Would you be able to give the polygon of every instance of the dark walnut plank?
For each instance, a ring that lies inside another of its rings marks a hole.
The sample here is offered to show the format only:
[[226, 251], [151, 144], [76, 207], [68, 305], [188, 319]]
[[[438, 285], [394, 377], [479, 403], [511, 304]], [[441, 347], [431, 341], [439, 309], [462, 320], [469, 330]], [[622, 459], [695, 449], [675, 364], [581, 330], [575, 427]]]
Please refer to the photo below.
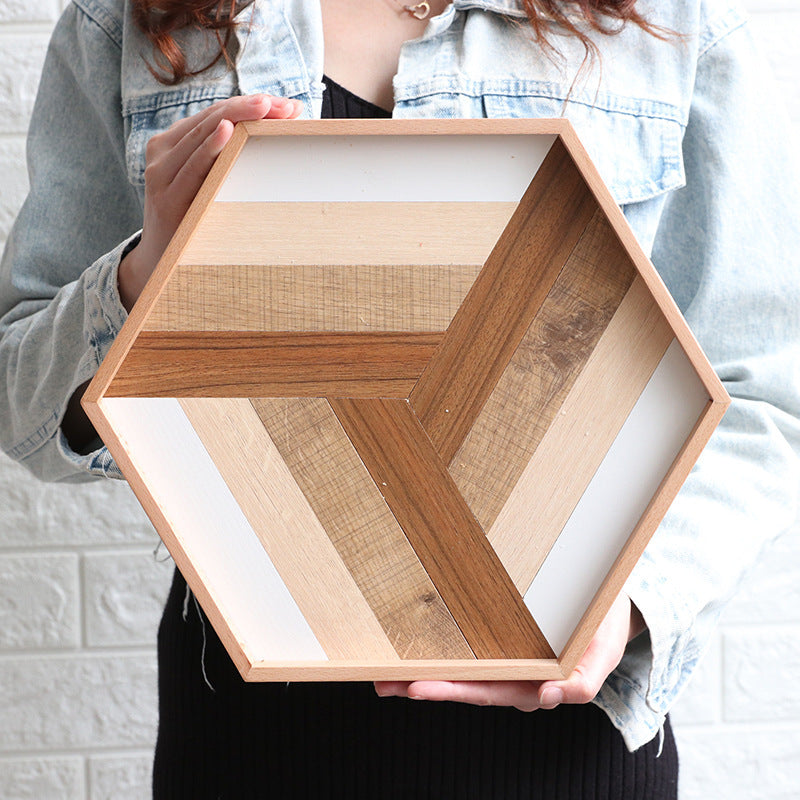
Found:
[[410, 395], [411, 404], [445, 463], [450, 463], [506, 367], [542, 303], [598, 206], [583, 178], [560, 140], [556, 140], [450, 326], [441, 345]]
[[331, 406], [414, 549], [477, 658], [554, 658], [553, 653], [480, 527], [471, 513], [408, 403], [402, 400], [362, 400], [340, 399], [331, 401]]
[[406, 397], [442, 338], [442, 333], [320, 333], [224, 332], [144, 332], [138, 337], [108, 390], [107, 396], [226, 397], [300, 397], [305, 396]]
[[475, 659], [472, 652], [410, 544], [326, 400], [322, 398], [279, 399], [250, 400], [268, 434], [399, 656], [404, 659]]

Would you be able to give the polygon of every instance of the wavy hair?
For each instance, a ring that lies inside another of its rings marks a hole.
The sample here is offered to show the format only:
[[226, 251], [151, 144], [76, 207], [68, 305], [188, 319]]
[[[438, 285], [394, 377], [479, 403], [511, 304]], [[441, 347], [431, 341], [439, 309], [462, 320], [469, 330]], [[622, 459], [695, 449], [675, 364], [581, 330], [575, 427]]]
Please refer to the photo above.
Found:
[[[186, 77], [199, 74], [223, 60], [230, 65], [232, 61], [229, 50], [230, 40], [236, 26], [235, 15], [253, 0], [133, 0], [133, 19], [154, 47], [154, 64], [148, 64], [150, 71], [161, 82], [168, 85], [178, 84]], [[671, 32], [649, 23], [635, 8], [637, 0], [522, 0], [535, 39], [550, 55], [558, 52], [549, 36], [554, 25], [565, 33], [576, 37], [586, 50], [586, 61], [593, 61], [597, 55], [597, 47], [582, 28], [587, 25], [594, 31], [607, 35], [617, 34], [625, 24], [631, 23], [659, 38], [665, 38]], [[219, 50], [214, 58], [201, 67], [190, 70], [183, 51], [172, 35], [183, 28], [193, 28], [213, 31], [219, 43]]]

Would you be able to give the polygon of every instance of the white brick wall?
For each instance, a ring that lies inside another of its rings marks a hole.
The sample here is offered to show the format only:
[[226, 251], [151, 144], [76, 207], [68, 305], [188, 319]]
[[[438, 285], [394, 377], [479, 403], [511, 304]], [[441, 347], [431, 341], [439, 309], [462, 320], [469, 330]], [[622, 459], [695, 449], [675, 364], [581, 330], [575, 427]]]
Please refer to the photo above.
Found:
[[[102, 483], [77, 488], [41, 485], [0, 455], [0, 797], [5, 800], [142, 799], [149, 796], [149, 769], [156, 723], [155, 632], [172, 565], [153, 556], [157, 538], [126, 485]], [[800, 535], [784, 538], [758, 565], [746, 588], [729, 609], [713, 645], [673, 715], [682, 756], [681, 800], [797, 800], [800, 788]], [[24, 137], [48, 33], [61, 8], [59, 0], [0, 0], [0, 245], [25, 192]], [[783, 87], [795, 126], [800, 128], [800, 92], [797, 88], [800, 0], [748, 0], [757, 33]]]

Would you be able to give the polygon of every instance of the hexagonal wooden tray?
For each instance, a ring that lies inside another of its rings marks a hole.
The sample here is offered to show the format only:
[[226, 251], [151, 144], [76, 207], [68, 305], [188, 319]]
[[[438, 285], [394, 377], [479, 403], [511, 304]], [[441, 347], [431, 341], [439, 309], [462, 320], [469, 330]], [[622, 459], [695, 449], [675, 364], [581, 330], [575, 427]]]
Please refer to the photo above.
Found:
[[566, 120], [459, 121], [303, 121], [242, 124], [220, 158], [87, 393], [83, 404], [247, 680], [465, 678], [546, 678], [570, 673], [727, 406], [727, 396]]

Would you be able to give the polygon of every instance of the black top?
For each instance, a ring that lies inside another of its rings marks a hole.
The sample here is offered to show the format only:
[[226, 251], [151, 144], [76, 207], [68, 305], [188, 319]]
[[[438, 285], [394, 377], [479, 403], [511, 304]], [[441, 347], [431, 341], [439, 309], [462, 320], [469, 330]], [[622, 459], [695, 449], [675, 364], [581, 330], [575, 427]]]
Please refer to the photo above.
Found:
[[[605, 714], [592, 704], [525, 713], [512, 708], [494, 708], [377, 697], [371, 683], [244, 683], [207, 620], [188, 593], [177, 569], [159, 629], [158, 644], [160, 718], [153, 777], [153, 796], [158, 800], [237, 798], [244, 800], [524, 800], [675, 800], [677, 796], [677, 753], [668, 720], [665, 727], [663, 753], [659, 758], [657, 739], [631, 754]], [[390, 117], [390, 113], [358, 97], [326, 78], [322, 117]]]
[[327, 119], [338, 118], [342, 119], [353, 118], [391, 118], [391, 112], [361, 98], [335, 82], [327, 76], [323, 76], [323, 82], [325, 86], [322, 102], [321, 119]]

